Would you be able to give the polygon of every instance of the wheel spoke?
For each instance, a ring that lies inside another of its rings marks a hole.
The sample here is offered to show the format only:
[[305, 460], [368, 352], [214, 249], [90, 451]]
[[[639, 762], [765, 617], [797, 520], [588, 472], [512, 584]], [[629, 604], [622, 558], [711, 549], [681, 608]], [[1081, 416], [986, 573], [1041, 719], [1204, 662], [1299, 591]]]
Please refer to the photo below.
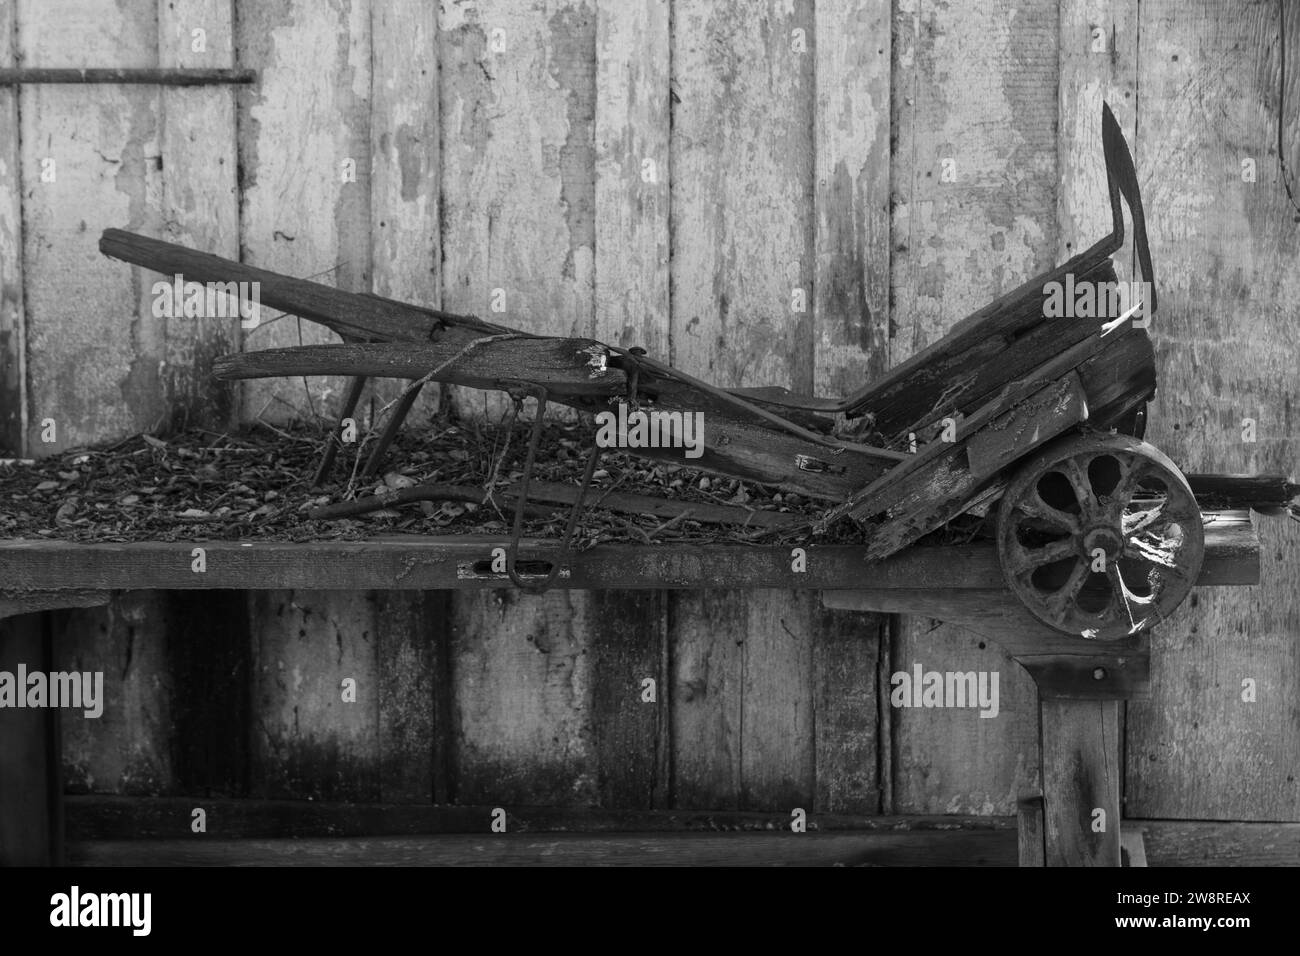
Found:
[[1121, 506], [1126, 506], [1132, 499], [1137, 490], [1142, 478], [1147, 476], [1150, 470], [1148, 463], [1145, 459], [1134, 457], [1127, 460], [1123, 457], [1116, 457], [1124, 470], [1110, 496], [1111, 500]]
[[1020, 510], [1031, 517], [1038, 519], [1057, 529], [1067, 532], [1073, 535], [1078, 535], [1081, 529], [1079, 518], [1045, 503], [1038, 494], [1037, 490], [1033, 489], [1016, 505]]
[[1013, 574], [1024, 574], [1044, 565], [1063, 560], [1076, 554], [1074, 542], [1066, 537], [1032, 549], [1016, 544], [1010, 569]]
[[1066, 615], [1067, 610], [1081, 590], [1090, 572], [1088, 564], [1080, 560], [1075, 566], [1069, 578], [1064, 586], [1044, 599], [1045, 606], [1055, 619], [1059, 621]]
[[1095, 511], [1097, 507], [1097, 501], [1092, 489], [1090, 479], [1077, 458], [1068, 458], [1057, 466], [1061, 473], [1065, 475], [1071, 486], [1082, 511], [1086, 512]]

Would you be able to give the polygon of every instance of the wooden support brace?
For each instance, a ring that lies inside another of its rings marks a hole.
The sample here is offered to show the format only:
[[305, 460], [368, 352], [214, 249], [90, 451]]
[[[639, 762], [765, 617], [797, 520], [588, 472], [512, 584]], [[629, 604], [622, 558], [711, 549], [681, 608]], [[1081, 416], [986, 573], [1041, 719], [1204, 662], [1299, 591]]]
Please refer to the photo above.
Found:
[[1120, 778], [1119, 701], [1040, 700], [1040, 741], [1043, 785], [1044, 857], [1046, 866], [1120, 866]]

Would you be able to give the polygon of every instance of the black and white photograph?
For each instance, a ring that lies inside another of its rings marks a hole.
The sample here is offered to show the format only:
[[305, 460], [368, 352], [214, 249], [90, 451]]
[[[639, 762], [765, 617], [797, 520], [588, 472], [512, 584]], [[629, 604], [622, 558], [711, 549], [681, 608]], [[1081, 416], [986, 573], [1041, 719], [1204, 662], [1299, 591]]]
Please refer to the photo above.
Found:
[[[113, 872], [172, 867], [179, 887], [206, 868], [482, 867], [1114, 868], [1087, 911], [1115, 937], [1146, 927], [1232, 933], [1253, 925], [1245, 874], [1300, 862], [1300, 3], [1258, 0], [0, 0], [0, 863], [57, 888], [23, 923], [149, 936], [149, 893], [117, 893]], [[1140, 868], [1214, 869], [1212, 892]], [[1045, 894], [1053, 878], [1015, 884]]]

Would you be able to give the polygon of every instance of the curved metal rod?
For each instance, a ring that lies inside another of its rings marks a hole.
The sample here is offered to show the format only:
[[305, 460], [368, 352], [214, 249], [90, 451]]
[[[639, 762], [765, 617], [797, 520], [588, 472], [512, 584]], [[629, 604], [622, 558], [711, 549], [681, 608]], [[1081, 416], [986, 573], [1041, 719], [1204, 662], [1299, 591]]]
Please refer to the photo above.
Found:
[[544, 386], [527, 384], [520, 387], [524, 392], [532, 394], [538, 402], [520, 486], [517, 495], [512, 531], [507, 553], [506, 574], [514, 585], [529, 593], [542, 593], [548, 589], [560, 573], [568, 558], [572, 536], [583, 510], [584, 500], [603, 450], [599, 444], [594, 444], [588, 458], [580, 488], [570, 512], [559, 550], [548, 573], [539, 580], [525, 580], [518, 572], [516, 566], [528, 491], [544, 422], [548, 393]]

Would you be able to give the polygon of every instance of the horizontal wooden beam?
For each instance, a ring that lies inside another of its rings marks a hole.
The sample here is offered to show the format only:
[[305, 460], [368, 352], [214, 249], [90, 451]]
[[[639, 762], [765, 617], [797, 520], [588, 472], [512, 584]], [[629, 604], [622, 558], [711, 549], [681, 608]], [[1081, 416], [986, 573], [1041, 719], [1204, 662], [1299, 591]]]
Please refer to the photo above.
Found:
[[0, 68], [0, 86], [43, 84], [137, 84], [171, 86], [187, 86], [241, 84], [249, 84], [257, 81], [257, 70], [247, 69], [127, 68]]
[[91, 866], [221, 866], [236, 865], [299, 866], [334, 865], [459, 866], [1012, 866], [1016, 864], [1015, 833], [994, 831], [813, 833], [614, 835], [589, 835], [574, 833], [341, 839], [119, 841], [68, 845], [68, 864]]
[[[290, 800], [177, 797], [140, 798], [105, 795], [79, 795], [66, 798], [68, 838], [77, 841], [147, 839], [169, 840], [191, 837], [192, 809], [204, 807], [209, 836], [222, 839], [301, 837], [426, 836], [441, 834], [486, 834], [492, 818], [493, 806], [355, 803]], [[606, 833], [755, 832], [790, 831], [790, 812], [756, 812], [719, 809], [675, 810], [634, 810], [540, 806], [505, 806], [507, 832], [532, 834], [556, 832]], [[970, 815], [907, 815], [877, 816], [817, 813], [808, 807], [808, 832], [855, 831], [1007, 831], [1015, 828], [1014, 818]]]
[[[482, 536], [430, 537], [403, 535], [360, 541], [302, 542], [195, 541], [82, 544], [40, 539], [0, 540], [0, 579], [17, 591], [172, 589], [484, 589], [510, 586], [506, 575], [492, 571], [494, 551], [508, 547], [508, 539]], [[938, 594], [964, 590], [1002, 591], [1003, 581], [994, 545], [983, 542], [964, 545], [910, 548], [884, 561], [868, 564], [861, 546], [808, 546], [805, 571], [794, 571], [791, 548], [720, 544], [674, 545], [606, 544], [570, 555], [554, 586], [573, 589], [629, 589], [778, 588], [922, 590]], [[1247, 515], [1213, 520], [1206, 534], [1207, 554], [1201, 582], [1208, 584], [1254, 584], [1259, 580], [1258, 542]], [[560, 552], [555, 541], [525, 541], [519, 550], [524, 573], [543, 574]], [[204, 571], [194, 571], [194, 548], [204, 549]]]
[[1241, 866], [1300, 867], [1300, 823], [1154, 820], [1133, 820], [1124, 822], [1125, 830], [1141, 830], [1148, 865], [1154, 867], [1212, 867]]

